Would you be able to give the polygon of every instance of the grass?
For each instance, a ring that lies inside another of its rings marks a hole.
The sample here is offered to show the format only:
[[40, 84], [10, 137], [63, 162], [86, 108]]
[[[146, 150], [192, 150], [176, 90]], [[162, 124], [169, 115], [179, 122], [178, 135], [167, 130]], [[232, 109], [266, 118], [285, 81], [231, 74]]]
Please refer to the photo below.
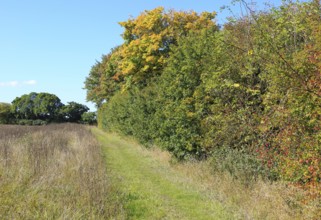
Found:
[[304, 207], [299, 203], [304, 194], [297, 189], [289, 187], [282, 183], [269, 183], [259, 180], [248, 185], [243, 184], [226, 173], [214, 173], [210, 163], [206, 161], [178, 163], [174, 161], [168, 153], [157, 148], [147, 149], [142, 147], [133, 140], [113, 134], [103, 132], [97, 128], [90, 129], [80, 125], [67, 124], [36, 127], [0, 125], [0, 219], [320, 219], [321, 212], [318, 204]]
[[121, 204], [117, 202], [118, 192], [109, 183], [106, 174], [106, 167], [101, 152], [100, 146], [89, 130], [85, 127], [80, 125], [67, 124], [63, 125], [54, 125], [37, 127], [0, 125], [0, 219], [107, 219], [117, 216], [121, 216]]
[[105, 152], [110, 180], [113, 184], [117, 185], [125, 196], [124, 207], [127, 219], [261, 219], [320, 219], [320, 209], [316, 209], [317, 206], [310, 206], [302, 207], [299, 202], [305, 194], [300, 190], [282, 183], [271, 183], [259, 180], [247, 185], [226, 173], [213, 172], [210, 161], [177, 163], [171, 157], [168, 152], [164, 152], [157, 148], [147, 149], [142, 147], [133, 140], [109, 133], [105, 133], [96, 128], [92, 130], [101, 143]]
[[229, 173], [223, 172], [219, 173], [213, 172], [210, 161], [205, 161], [203, 162], [187, 162], [183, 164], [175, 164], [174, 169], [183, 173], [191, 179], [190, 181], [195, 183], [211, 196], [217, 199], [227, 206], [232, 212], [237, 213], [237, 218], [242, 219], [296, 219], [318, 219], [319, 211], [314, 207], [303, 207], [300, 202], [301, 198], [305, 196], [304, 191], [294, 187], [289, 186], [281, 182], [267, 182], [259, 179], [248, 184], [244, 184], [244, 181], [233, 178]]
[[123, 140], [117, 135], [104, 133], [97, 129], [93, 129], [99, 141], [103, 144], [106, 156], [108, 171], [113, 177], [112, 181], [119, 186], [121, 191], [126, 195], [125, 208], [128, 219], [235, 219], [235, 215], [217, 200], [210, 198], [206, 192], [201, 192], [201, 190], [193, 184], [189, 182], [189, 178], [162, 161], [157, 159], [134, 142]]

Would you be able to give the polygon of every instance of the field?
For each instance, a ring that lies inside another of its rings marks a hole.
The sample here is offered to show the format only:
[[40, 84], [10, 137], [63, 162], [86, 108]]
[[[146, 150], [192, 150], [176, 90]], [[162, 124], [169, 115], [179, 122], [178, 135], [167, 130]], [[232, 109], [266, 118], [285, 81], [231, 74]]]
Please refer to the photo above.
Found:
[[276, 183], [271, 183], [259, 180], [246, 185], [241, 181], [233, 178], [227, 173], [214, 173], [210, 161], [197, 162], [189, 161], [182, 163], [173, 160], [169, 153], [158, 148], [145, 149], [134, 140], [112, 133], [106, 133], [97, 128], [73, 124], [61, 124], [44, 126], [20, 126], [4, 125], [0, 126], [0, 219], [317, 219], [320, 214], [320, 208], [318, 204], [311, 204], [304, 206], [299, 202], [305, 195], [298, 190], [280, 182]]
[[80, 125], [67, 124], [63, 125], [54, 125], [37, 127], [1, 125], [0, 128], [0, 219], [107, 219], [111, 216], [116, 216], [120, 209], [115, 198], [117, 194], [108, 183], [105, 164], [101, 153], [101, 149], [98, 143], [91, 133], [89, 129]]

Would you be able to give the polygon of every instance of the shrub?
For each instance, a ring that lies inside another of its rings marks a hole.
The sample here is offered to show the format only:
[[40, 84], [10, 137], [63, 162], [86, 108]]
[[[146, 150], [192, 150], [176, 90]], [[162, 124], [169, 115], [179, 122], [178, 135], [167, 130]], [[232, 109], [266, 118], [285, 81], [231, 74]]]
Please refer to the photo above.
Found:
[[11, 105], [7, 103], [0, 103], [0, 124], [6, 124], [10, 122], [11, 118], [11, 116], [12, 116], [10, 112], [11, 108]]
[[243, 184], [248, 185], [255, 181], [259, 178], [274, 180], [276, 179], [276, 175], [266, 168], [256, 156], [241, 150], [235, 149], [218, 148], [218, 149], [213, 150], [211, 158], [211, 164], [214, 172], [219, 172], [223, 173], [226, 172], [230, 174], [232, 178], [240, 180]]
[[19, 121], [18, 119], [16, 123], [19, 125], [33, 125], [33, 120], [24, 119], [20, 119]]
[[48, 122], [43, 120], [37, 119], [38, 120], [33, 120], [32, 125], [44, 125], [48, 124]]
[[81, 123], [86, 124], [92, 125], [97, 124], [97, 116], [96, 112], [84, 112], [81, 116]]

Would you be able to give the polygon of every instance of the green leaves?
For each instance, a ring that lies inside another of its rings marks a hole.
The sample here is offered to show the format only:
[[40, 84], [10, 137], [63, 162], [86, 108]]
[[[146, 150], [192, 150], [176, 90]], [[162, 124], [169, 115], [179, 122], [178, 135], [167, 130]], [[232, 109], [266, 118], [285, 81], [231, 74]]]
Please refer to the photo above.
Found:
[[38, 93], [33, 100], [33, 114], [34, 112], [36, 118], [46, 120], [55, 120], [58, 116], [59, 110], [63, 105], [58, 97], [55, 95], [47, 93]]
[[11, 105], [8, 103], [0, 103], [0, 124], [5, 124], [9, 122], [10, 122], [12, 116], [11, 113]]
[[65, 106], [56, 95], [48, 93], [39, 93], [31, 92], [33, 93], [23, 95], [19, 97], [12, 101], [12, 105], [8, 107], [10, 107], [10, 112], [11, 116], [17, 120], [16, 123], [31, 124], [34, 122], [37, 124], [41, 124], [37, 120], [44, 122], [42, 123], [51, 122], [80, 122], [83, 113], [87, 112], [90, 109], [86, 106], [75, 102], [70, 102]]
[[110, 54], [102, 56], [102, 62], [96, 62], [96, 64], [92, 66], [91, 70], [88, 77], [86, 79], [85, 84], [85, 88], [87, 91], [87, 100], [95, 103], [98, 108], [106, 101], [112, 97], [115, 93], [121, 89], [124, 84], [123, 78], [120, 74], [118, 66], [121, 58], [119, 53], [120, 47], [115, 47]]
[[[86, 82], [88, 100], [92, 100], [99, 106], [98, 123], [101, 127], [134, 136], [147, 145], [154, 144], [169, 151], [176, 157], [180, 159], [196, 158], [201, 159], [213, 155], [217, 152], [233, 159], [232, 154], [242, 152], [242, 157], [235, 167], [243, 163], [251, 163], [254, 167], [261, 162], [262, 174], [274, 179], [279, 178], [298, 183], [320, 183], [320, 177], [314, 174], [321, 169], [319, 149], [321, 133], [321, 73], [321, 7], [314, 2], [296, 3], [285, 1], [281, 7], [265, 12], [253, 13], [246, 17], [232, 20], [219, 30], [213, 21], [214, 13], [177, 12], [173, 11], [165, 12], [163, 8], [146, 11], [136, 18], [120, 23], [125, 29], [123, 36], [125, 43], [94, 65]], [[302, 158], [312, 161], [306, 166], [299, 167]]]
[[68, 104], [61, 107], [60, 112], [59, 110], [60, 118], [61, 116], [63, 121], [72, 122], [79, 122], [82, 118], [82, 116], [84, 113], [89, 111], [89, 108], [86, 106], [82, 104], [74, 102], [68, 102]]

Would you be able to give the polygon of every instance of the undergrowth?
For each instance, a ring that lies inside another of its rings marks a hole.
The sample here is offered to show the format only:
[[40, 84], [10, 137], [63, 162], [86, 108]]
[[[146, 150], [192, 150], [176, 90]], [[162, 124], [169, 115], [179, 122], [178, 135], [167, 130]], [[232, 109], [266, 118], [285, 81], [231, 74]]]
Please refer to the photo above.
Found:
[[[301, 203], [308, 195], [306, 191], [280, 180], [276, 181], [271, 181], [274, 177], [270, 179], [263, 178], [265, 170], [251, 157], [236, 150], [230, 153], [218, 151], [206, 160], [200, 161], [196, 160], [180, 161], [176, 159], [167, 151], [162, 150], [156, 146], [148, 148], [143, 147], [137, 143], [134, 139], [123, 136], [120, 138], [115, 135], [108, 134], [110, 138], [118, 140], [122, 139], [123, 144], [125, 143], [132, 148], [130, 151], [135, 151], [142, 162], [147, 159], [153, 161], [153, 166], [161, 167], [166, 170], [166, 174], [161, 178], [176, 182], [180, 187], [184, 187], [198, 191], [202, 195], [206, 195], [208, 204], [220, 202], [228, 212], [233, 213], [234, 219], [321, 219], [321, 213], [320, 200], [313, 200], [313, 202], [305, 203]], [[147, 188], [144, 184], [141, 188]], [[144, 180], [150, 177], [145, 176]]]

